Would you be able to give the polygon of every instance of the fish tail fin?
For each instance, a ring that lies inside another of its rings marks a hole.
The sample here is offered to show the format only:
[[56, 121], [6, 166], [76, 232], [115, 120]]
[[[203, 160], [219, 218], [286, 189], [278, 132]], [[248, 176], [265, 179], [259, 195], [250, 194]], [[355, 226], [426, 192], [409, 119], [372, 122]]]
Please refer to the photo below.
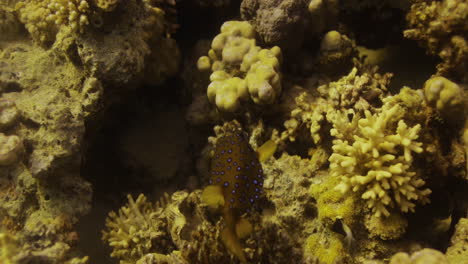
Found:
[[240, 242], [239, 239], [232, 228], [227, 227], [222, 231], [221, 236], [222, 240], [228, 251], [237, 257], [241, 262], [242, 263], [246, 263], [247, 261]]
[[201, 198], [203, 202], [207, 204], [210, 208], [216, 209], [224, 206], [225, 202], [222, 187], [218, 185], [209, 185], [203, 190]]
[[277, 148], [277, 144], [272, 140], [269, 140], [266, 142], [261, 146], [257, 149], [258, 157], [259, 161], [262, 162], [266, 161], [269, 158], [275, 153]]

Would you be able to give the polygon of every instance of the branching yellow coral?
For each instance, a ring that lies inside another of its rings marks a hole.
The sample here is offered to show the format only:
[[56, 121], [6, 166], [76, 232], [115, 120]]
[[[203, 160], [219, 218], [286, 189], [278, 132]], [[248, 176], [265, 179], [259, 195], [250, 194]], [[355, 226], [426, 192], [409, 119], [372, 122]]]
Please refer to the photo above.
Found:
[[228, 21], [223, 24], [221, 28], [221, 33], [214, 38], [208, 56], [204, 56], [199, 59], [197, 64], [199, 71], [207, 71], [211, 68], [212, 72], [210, 79], [211, 82], [207, 90], [208, 99], [222, 111], [233, 112], [239, 108], [241, 100], [246, 100], [250, 97], [255, 104], [272, 104], [281, 92], [280, 72], [281, 54], [280, 48], [276, 46], [270, 49], [262, 49], [256, 45], [255, 34], [255, 30], [248, 22], [242, 21]]
[[62, 26], [69, 26], [73, 32], [83, 32], [85, 26], [89, 25], [89, 21], [87, 15], [90, 11], [90, 7], [87, 0], [25, 0], [20, 2], [15, 6], [18, 11], [20, 21], [24, 24], [34, 41], [39, 44], [47, 44], [55, 41], [55, 36]]
[[413, 160], [413, 153], [422, 153], [422, 143], [416, 141], [421, 128], [419, 124], [409, 128], [404, 120], [399, 120], [397, 124], [393, 117], [400, 111], [404, 111], [397, 104], [389, 108], [383, 107], [382, 113], [372, 114], [366, 110], [365, 117], [357, 121], [357, 128], [353, 136], [344, 134], [345, 131], [339, 131], [339, 126], [335, 125], [331, 131], [332, 135], [342, 135], [333, 141], [333, 154], [329, 157], [331, 177], [341, 177], [342, 182], [335, 188], [345, 193], [350, 190], [362, 193], [361, 198], [366, 200], [367, 205], [376, 216], [390, 216], [389, 209], [397, 207], [402, 212], [414, 211], [415, 201], [423, 204], [428, 202], [429, 189], [421, 189], [425, 182], [414, 172], [410, 170]]
[[165, 238], [168, 236], [166, 228], [167, 223], [163, 218], [162, 212], [165, 209], [161, 206], [156, 206], [149, 202], [143, 194], [140, 194], [136, 200], [135, 200], [128, 194], [128, 205], [121, 208], [118, 213], [113, 212], [109, 213], [106, 223], [107, 230], [104, 231], [102, 239], [108, 242], [113, 249], [111, 256], [122, 260], [120, 263], [134, 263], [144, 255], [153, 252], [165, 252], [171, 249], [173, 245]]

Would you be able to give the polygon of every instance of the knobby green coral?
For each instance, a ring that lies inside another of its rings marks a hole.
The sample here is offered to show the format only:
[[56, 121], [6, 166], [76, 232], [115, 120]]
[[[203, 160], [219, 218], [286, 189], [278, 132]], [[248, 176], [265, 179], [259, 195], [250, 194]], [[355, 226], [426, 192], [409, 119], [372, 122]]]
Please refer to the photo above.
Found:
[[69, 26], [73, 32], [83, 32], [84, 28], [89, 24], [88, 14], [90, 13], [90, 6], [87, 0], [25, 0], [20, 2], [15, 6], [19, 13], [19, 18], [22, 23], [24, 23], [26, 28], [35, 42], [41, 44], [55, 41], [55, 36], [62, 26]]
[[[421, 128], [419, 124], [409, 128], [403, 119], [397, 122], [392, 117], [404, 109], [396, 105], [389, 108], [384, 106], [381, 113], [372, 114], [367, 109], [364, 113], [365, 117], [358, 121], [354, 133], [346, 133], [350, 130], [342, 130], [336, 124], [330, 133], [337, 138], [333, 142], [333, 154], [329, 157], [331, 177], [341, 177], [342, 182], [335, 188], [344, 193], [350, 190], [354, 192], [362, 192], [361, 198], [366, 200], [367, 205], [376, 216], [390, 216], [389, 209], [397, 207], [402, 212], [414, 211], [415, 201], [424, 204], [429, 202], [428, 195], [432, 192], [428, 189], [421, 189], [425, 182], [411, 168], [413, 160], [413, 153], [423, 153], [422, 143], [416, 141]], [[352, 120], [360, 117], [356, 114]]]
[[202, 56], [198, 61], [197, 66], [200, 71], [212, 71], [210, 78], [211, 82], [207, 90], [208, 99], [222, 111], [233, 112], [238, 109], [242, 100], [246, 100], [250, 97], [255, 104], [272, 104], [281, 92], [280, 70], [281, 56], [281, 52], [280, 48], [276, 46], [270, 49], [263, 49], [256, 45], [255, 37], [256, 33], [254, 29], [248, 22], [242, 21], [228, 21], [223, 24], [221, 28], [221, 33], [214, 38], [210, 49], [207, 56]]
[[464, 95], [463, 89], [457, 84], [441, 76], [436, 76], [426, 81], [424, 87], [424, 94], [426, 99], [430, 105], [436, 108], [439, 112], [445, 119], [453, 121], [457, 121], [461, 119], [464, 119], [466, 115], [465, 110], [465, 104], [466, 98]]

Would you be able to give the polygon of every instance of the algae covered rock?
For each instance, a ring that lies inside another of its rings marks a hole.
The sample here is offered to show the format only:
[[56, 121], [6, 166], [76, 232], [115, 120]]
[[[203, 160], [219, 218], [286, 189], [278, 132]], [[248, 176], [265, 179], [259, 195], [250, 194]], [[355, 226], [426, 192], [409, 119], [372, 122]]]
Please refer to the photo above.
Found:
[[301, 47], [305, 35], [307, 22], [307, 1], [285, 0], [278, 1], [272, 0], [243, 0], [241, 6], [241, 12], [242, 18], [252, 23], [259, 35], [261, 42], [271, 46], [276, 45], [286, 51], [291, 52]]
[[455, 232], [452, 236], [450, 246], [447, 250], [446, 255], [448, 260], [452, 263], [462, 263], [468, 259], [468, 218], [461, 218], [455, 227]]

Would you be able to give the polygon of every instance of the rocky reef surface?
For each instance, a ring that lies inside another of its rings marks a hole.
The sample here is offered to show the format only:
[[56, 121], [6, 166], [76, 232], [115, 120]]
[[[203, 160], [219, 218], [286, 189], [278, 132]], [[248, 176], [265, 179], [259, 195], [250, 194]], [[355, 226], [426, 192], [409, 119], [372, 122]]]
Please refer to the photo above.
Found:
[[[6, 0], [0, 2], [0, 264], [164, 263], [312, 263], [316, 264], [351, 263], [468, 263], [468, 22], [468, 0], [339, 1], [335, 0]], [[244, 134], [246, 140], [231, 139]], [[229, 148], [238, 141], [245, 145]]]

